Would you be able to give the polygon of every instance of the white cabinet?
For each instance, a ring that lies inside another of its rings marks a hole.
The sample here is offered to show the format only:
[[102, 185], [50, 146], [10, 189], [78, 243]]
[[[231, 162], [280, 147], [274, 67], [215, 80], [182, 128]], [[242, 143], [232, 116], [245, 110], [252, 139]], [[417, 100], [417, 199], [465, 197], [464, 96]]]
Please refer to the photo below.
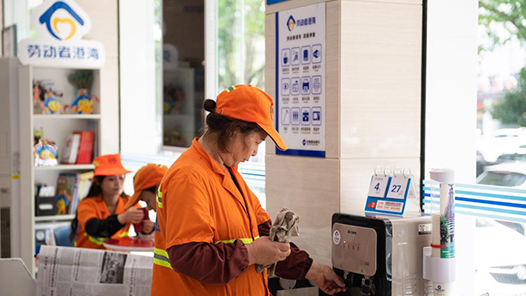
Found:
[[[33, 148], [35, 130], [41, 130], [45, 139], [51, 139], [56, 143], [59, 156], [66, 146], [66, 138], [75, 131], [94, 130], [93, 154], [91, 160], [98, 155], [101, 150], [101, 141], [100, 132], [102, 113], [99, 102], [94, 103], [94, 114], [72, 114], [70, 110], [60, 114], [35, 114], [33, 103], [33, 86], [35, 81], [52, 81], [55, 89], [63, 93], [62, 104], [71, 104], [77, 96], [77, 90], [69, 83], [67, 78], [69, 74], [78, 69], [52, 68], [25, 66], [19, 65], [15, 72], [10, 75], [18, 75], [18, 103], [19, 109], [18, 116], [19, 128], [18, 132], [20, 160], [20, 181], [19, 196], [13, 196], [13, 199], [19, 198], [19, 206], [16, 212], [12, 213], [13, 223], [20, 223], [19, 237], [15, 234], [11, 239], [19, 239], [20, 256], [31, 271], [35, 272], [35, 261], [34, 257], [36, 249], [35, 240], [35, 229], [41, 228], [45, 225], [63, 225], [72, 220], [75, 215], [35, 216], [36, 193], [35, 184], [45, 184], [56, 187], [59, 174], [63, 172], [76, 172], [80, 173], [93, 170], [93, 164], [72, 164], [42, 167], [35, 167]], [[93, 70], [94, 76], [93, 85], [90, 92], [95, 95], [100, 96], [100, 70]]]

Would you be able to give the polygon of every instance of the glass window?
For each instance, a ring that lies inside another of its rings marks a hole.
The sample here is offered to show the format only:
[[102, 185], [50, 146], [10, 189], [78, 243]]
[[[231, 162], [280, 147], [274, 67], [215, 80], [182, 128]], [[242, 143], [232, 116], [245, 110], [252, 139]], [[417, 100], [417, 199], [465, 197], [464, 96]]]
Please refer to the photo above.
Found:
[[164, 0], [162, 5], [163, 15], [163, 89], [162, 93], [163, 101], [163, 148], [178, 147], [189, 147], [193, 138], [199, 135], [203, 126], [204, 116], [202, 109], [204, 98], [204, 85], [205, 27], [204, 0]]
[[[262, 0], [219, 0], [217, 5], [218, 15], [218, 24], [217, 29], [218, 39], [217, 43], [218, 57], [218, 90], [220, 91], [232, 85], [239, 84], [249, 84], [264, 90], [265, 64], [265, 2]], [[251, 162], [264, 164], [265, 158], [265, 145], [261, 144], [257, 156], [251, 158]]]
[[526, 179], [526, 175], [517, 173], [507, 172], [492, 172], [491, 171], [483, 173], [482, 178], [477, 183], [487, 185], [504, 186], [508, 187], [513, 186], [518, 186], [523, 184]]
[[265, 8], [263, 0], [218, 0], [218, 78], [219, 90], [222, 90], [231, 85], [238, 84], [250, 84], [264, 90], [265, 43]]
[[[479, 0], [479, 62], [477, 108], [477, 183], [481, 184], [519, 188], [525, 188], [526, 174], [526, 115], [526, 47], [526, 17], [523, 0]], [[502, 221], [486, 218], [477, 218], [475, 237], [475, 260], [476, 264], [475, 285], [477, 294], [488, 293], [492, 295], [522, 295], [526, 293], [526, 238], [524, 231], [526, 224], [518, 222]]]
[[[162, 0], [148, 0], [143, 3], [139, 8], [137, 4], [124, 2], [120, 4], [121, 58], [121, 124], [127, 128], [121, 131], [122, 140], [121, 144], [124, 152], [123, 161], [147, 158], [174, 160], [183, 150], [191, 145], [192, 139], [202, 133], [205, 115], [201, 106], [206, 94], [206, 98], [214, 98], [221, 91], [232, 84], [249, 84], [264, 89], [265, 42], [264, 27], [264, 0], [222, 0], [218, 1]], [[265, 177], [264, 168], [265, 144], [259, 147], [258, 155], [239, 168], [248, 184], [264, 206]], [[144, 57], [144, 71], [134, 72], [133, 68], [140, 62], [135, 58], [139, 55]], [[131, 17], [141, 12], [150, 16], [137, 25]], [[124, 44], [124, 41], [135, 42], [148, 49], [139, 52], [130, 44]], [[162, 107], [147, 103], [153, 99], [162, 103]], [[145, 30], [145, 34], [132, 34], [141, 28]], [[205, 88], [205, 62], [207, 79]], [[157, 90], [148, 86], [156, 85]], [[136, 142], [138, 137], [144, 140]], [[143, 52], [150, 55], [144, 56]]]
[[[264, 90], [265, 64], [265, 0], [218, 0], [217, 5], [217, 70], [218, 92], [232, 85], [239, 84], [249, 84]], [[258, 155], [251, 158], [249, 162], [240, 165], [239, 170], [252, 191], [257, 195], [263, 207], [265, 207], [265, 143], [259, 146]], [[268, 137], [266, 141], [272, 141]]]
[[16, 36], [18, 41], [28, 38], [33, 38], [37, 37], [38, 33], [30, 27], [30, 22], [31, 10], [36, 7], [42, 4], [44, 0], [3, 0], [3, 28], [8, 27], [16, 24]]

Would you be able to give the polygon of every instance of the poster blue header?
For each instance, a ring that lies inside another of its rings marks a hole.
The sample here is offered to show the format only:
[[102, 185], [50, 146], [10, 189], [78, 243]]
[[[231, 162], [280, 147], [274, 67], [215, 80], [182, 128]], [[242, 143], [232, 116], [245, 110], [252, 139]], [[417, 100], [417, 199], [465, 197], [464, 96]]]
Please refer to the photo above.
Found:
[[282, 2], [289, 1], [287, 0], [267, 0], [267, 5], [270, 5]]

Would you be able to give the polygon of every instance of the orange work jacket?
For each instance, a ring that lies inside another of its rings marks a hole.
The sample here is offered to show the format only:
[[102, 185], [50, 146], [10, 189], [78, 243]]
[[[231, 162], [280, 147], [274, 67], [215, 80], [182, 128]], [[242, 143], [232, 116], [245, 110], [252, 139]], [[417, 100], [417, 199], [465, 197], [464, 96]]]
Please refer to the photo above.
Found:
[[[75, 243], [75, 247], [98, 249], [106, 249], [103, 244], [107, 238], [92, 237], [85, 232], [85, 226], [88, 221], [93, 218], [102, 219], [108, 218], [111, 214], [108, 209], [106, 204], [101, 196], [82, 199], [79, 204], [77, 209], [78, 229]], [[129, 197], [120, 197], [117, 204], [114, 214], [119, 214], [125, 211], [124, 207], [127, 202]], [[130, 223], [128, 223], [114, 234], [111, 238], [115, 239], [116, 238], [127, 236], [130, 227]]]
[[257, 273], [254, 265], [249, 266], [246, 270], [230, 283], [219, 285], [209, 285], [177, 272], [172, 269], [167, 251], [171, 246], [195, 242], [218, 243], [218, 242], [233, 243], [237, 238], [248, 244], [258, 238], [258, 225], [271, 219], [235, 168], [232, 171], [245, 197], [247, 208], [245, 213], [245, 202], [229, 173], [203, 150], [196, 138], [189, 149], [182, 154], [166, 173], [160, 186], [157, 197], [157, 219], [155, 235], [155, 249], [151, 296], [200, 295], [209, 295], [220, 296], [224, 295], [255, 296], [270, 295], [267, 285], [266, 271]]

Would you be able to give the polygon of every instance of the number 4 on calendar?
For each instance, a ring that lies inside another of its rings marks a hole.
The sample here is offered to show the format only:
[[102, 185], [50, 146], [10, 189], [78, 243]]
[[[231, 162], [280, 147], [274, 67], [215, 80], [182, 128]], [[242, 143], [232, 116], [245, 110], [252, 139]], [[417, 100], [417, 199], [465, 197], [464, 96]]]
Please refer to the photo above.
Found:
[[388, 183], [390, 177], [382, 175], [376, 175], [372, 177], [368, 194], [369, 198], [370, 197], [384, 198], [385, 196]]

